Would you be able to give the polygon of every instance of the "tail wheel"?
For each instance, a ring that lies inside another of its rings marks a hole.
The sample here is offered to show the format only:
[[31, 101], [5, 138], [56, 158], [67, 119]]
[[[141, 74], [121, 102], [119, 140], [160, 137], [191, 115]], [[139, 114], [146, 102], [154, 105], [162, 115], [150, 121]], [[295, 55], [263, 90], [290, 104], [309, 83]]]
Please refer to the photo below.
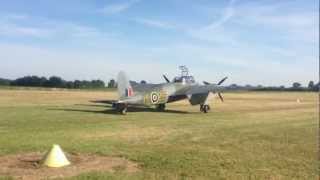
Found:
[[210, 108], [210, 106], [208, 105], [202, 105], [204, 104], [200, 105], [200, 111], [204, 113], [205, 113], [209, 112]]
[[123, 115], [126, 115], [127, 111], [127, 107], [120, 109], [120, 113]]

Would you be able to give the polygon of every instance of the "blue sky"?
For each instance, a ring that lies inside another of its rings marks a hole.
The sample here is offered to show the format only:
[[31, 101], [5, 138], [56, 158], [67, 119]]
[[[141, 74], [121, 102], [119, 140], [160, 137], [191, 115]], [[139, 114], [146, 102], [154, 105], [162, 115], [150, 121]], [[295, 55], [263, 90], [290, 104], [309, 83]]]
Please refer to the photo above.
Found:
[[229, 77], [227, 84], [235, 83], [240, 84], [291, 85], [293, 81], [298, 81], [305, 85], [310, 80], [318, 81], [319, 64], [318, 60], [319, 34], [319, 2], [315, 0], [249, 0], [214, 1], [210, 0], [98, 0], [70, 0], [66, 1], [48, 0], [44, 1], [34, 0], [23, 1], [23, 0], [0, 1], [0, 76], [6, 78], [15, 78], [27, 75], [36, 75], [45, 76], [58, 75], [68, 80], [79, 79], [101, 79], [106, 81], [116, 76], [118, 70], [125, 70], [131, 79], [138, 80], [144, 79], [150, 82], [164, 82], [161, 75], [165, 73], [171, 78], [179, 73], [177, 67], [181, 65], [187, 65], [192, 73], [198, 81], [206, 80], [215, 83], [225, 76]]

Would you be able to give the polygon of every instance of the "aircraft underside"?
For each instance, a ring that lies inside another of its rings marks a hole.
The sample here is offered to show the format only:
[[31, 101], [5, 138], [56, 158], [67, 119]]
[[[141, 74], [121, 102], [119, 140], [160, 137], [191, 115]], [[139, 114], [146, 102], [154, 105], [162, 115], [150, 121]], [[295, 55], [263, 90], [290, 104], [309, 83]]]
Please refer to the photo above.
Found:
[[[127, 111], [130, 106], [137, 106], [146, 107], [155, 106], [155, 109], [159, 111], [159, 112], [164, 111], [165, 111], [166, 105], [168, 103], [170, 103], [186, 99], [188, 99], [188, 96], [186, 95], [178, 95], [176, 96], [169, 96], [167, 101], [166, 103], [154, 104], [153, 105], [147, 104], [149, 105], [144, 104], [140, 104], [122, 103], [113, 103], [112, 107], [118, 112], [121, 114], [126, 114]], [[205, 104], [206, 100], [205, 99], [200, 102], [200, 101], [198, 102], [192, 101], [192, 97], [190, 100], [189, 98], [191, 105], [200, 105], [200, 112], [206, 113], [210, 110], [210, 106], [207, 104]], [[207, 95], [206, 96], [207, 98]]]

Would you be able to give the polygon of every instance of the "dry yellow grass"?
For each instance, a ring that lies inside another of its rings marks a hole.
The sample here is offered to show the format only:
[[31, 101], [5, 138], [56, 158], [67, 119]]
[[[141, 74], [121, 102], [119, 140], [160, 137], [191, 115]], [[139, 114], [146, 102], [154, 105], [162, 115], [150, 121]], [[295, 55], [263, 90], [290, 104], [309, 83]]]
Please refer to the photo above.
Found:
[[97, 172], [83, 175], [75, 178], [112, 179], [181, 179], [185, 178], [194, 179], [316, 179], [318, 170], [317, 152], [318, 116], [318, 93], [272, 92], [258, 92], [224, 93], [224, 104], [215, 96], [211, 102], [212, 111], [207, 114], [199, 113], [199, 106], [190, 106], [186, 100], [167, 105], [168, 112], [160, 112], [144, 109], [137, 111], [129, 111], [128, 115], [124, 116], [114, 113], [109, 105], [91, 103], [92, 100], [108, 100], [117, 98], [116, 92], [63, 90], [46, 91], [42, 90], [0, 90], [0, 154], [11, 154], [29, 152], [44, 152], [54, 143], [60, 144], [66, 152], [94, 153], [115, 156], [123, 156], [138, 163], [142, 171], [133, 175], [128, 175], [124, 172], [117, 172], [113, 174], [105, 172]]
[[76, 103], [88, 103], [89, 101], [105, 99], [116, 99], [117, 95], [115, 91], [110, 92], [98, 91], [71, 90], [59, 90], [61, 89], [53, 90], [13, 90], [0, 90], [0, 106], [26, 106], [55, 105], [72, 105]]

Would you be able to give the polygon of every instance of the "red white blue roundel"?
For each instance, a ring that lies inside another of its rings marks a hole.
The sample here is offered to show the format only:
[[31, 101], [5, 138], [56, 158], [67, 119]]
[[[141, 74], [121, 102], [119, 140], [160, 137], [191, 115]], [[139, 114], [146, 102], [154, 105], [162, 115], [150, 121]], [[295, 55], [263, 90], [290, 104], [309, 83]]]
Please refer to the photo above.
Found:
[[155, 92], [152, 92], [151, 95], [151, 102], [154, 104], [158, 103], [159, 99], [159, 94]]

